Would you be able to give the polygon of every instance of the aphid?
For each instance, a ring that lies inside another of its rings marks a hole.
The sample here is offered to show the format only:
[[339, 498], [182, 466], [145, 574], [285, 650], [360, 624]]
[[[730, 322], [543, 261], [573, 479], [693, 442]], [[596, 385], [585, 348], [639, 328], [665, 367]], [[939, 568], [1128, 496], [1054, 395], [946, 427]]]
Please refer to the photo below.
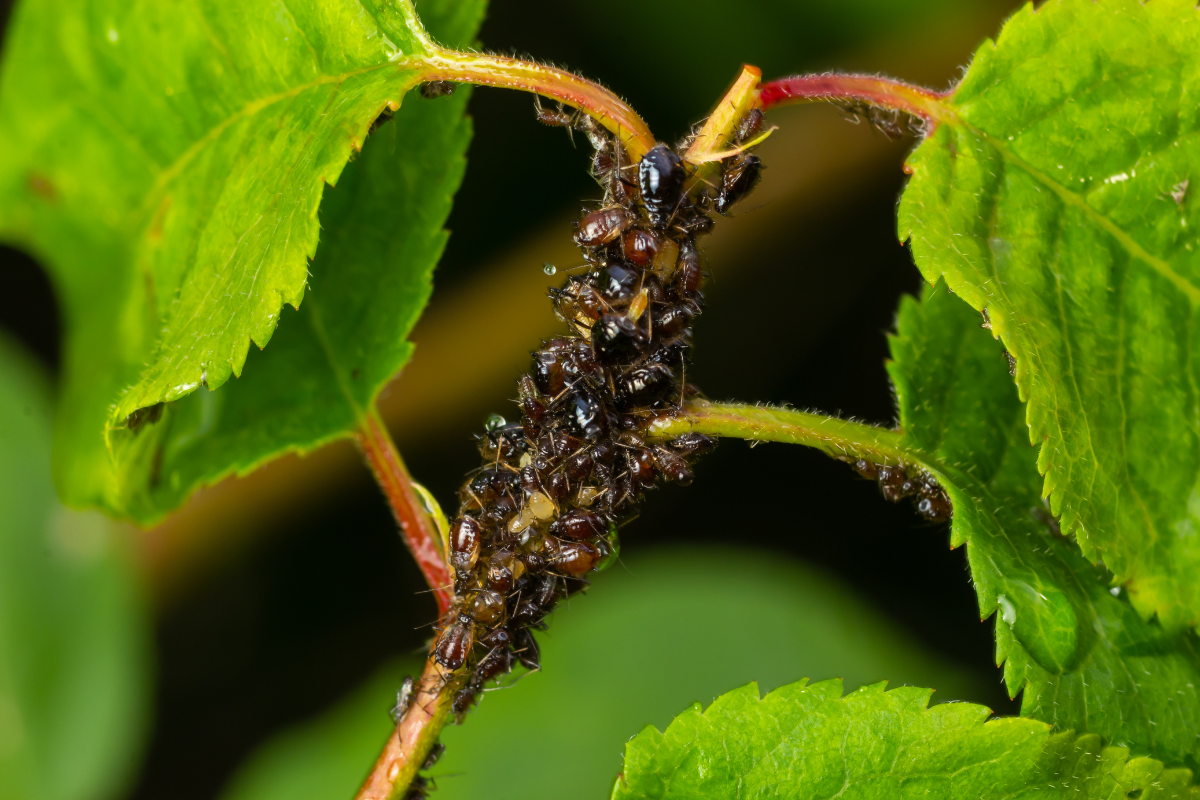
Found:
[[462, 619], [449, 626], [443, 631], [436, 644], [434, 650], [435, 658], [439, 664], [447, 669], [456, 670], [464, 664], [473, 644], [473, 627], [469, 619]]
[[503, 616], [505, 605], [503, 596], [497, 591], [486, 590], [478, 593], [471, 605], [471, 616], [477, 621], [484, 623], [492, 623], [499, 619]]
[[552, 553], [551, 565], [564, 573], [576, 576], [585, 574], [593, 568], [600, 557], [599, 551], [593, 546], [585, 542], [567, 542], [555, 541], [551, 546], [551, 539], [546, 542]]
[[664, 144], [658, 144], [644, 155], [638, 166], [638, 179], [642, 202], [654, 227], [664, 228], [680, 202], [685, 176], [683, 162], [673, 150]]
[[624, 208], [618, 207], [610, 207], [597, 210], [584, 215], [579, 222], [574, 238], [579, 245], [586, 247], [592, 247], [608, 243], [617, 239], [632, 222], [632, 218]]
[[630, 262], [642, 267], [650, 266], [659, 251], [659, 238], [651, 232], [639, 229], [635, 229], [625, 232], [622, 242], [623, 256]]
[[574, 509], [560, 516], [550, 527], [550, 533], [557, 537], [579, 540], [589, 539], [599, 535], [604, 531], [604, 523], [600, 516], [590, 511], [579, 509]]
[[445, 750], [445, 745], [440, 742], [434, 744], [422, 766], [422, 770], [428, 770], [435, 766], [438, 761]]
[[540, 670], [540, 649], [532, 633], [527, 629], [519, 629], [513, 641], [513, 651], [521, 664], [531, 671]]
[[136, 430], [145, 424], [153, 424], [157, 422], [161, 419], [165, 407], [164, 403], [160, 402], [153, 405], [137, 409], [131, 413], [126, 418], [126, 427], [130, 430]]
[[937, 491], [924, 494], [918, 502], [917, 507], [918, 512], [925, 518], [933, 522], [943, 522], [951, 516], [952, 510], [949, 500], [940, 489]]
[[397, 693], [395, 706], [390, 710], [390, 716], [394, 724], [398, 724], [403, 716], [407, 713], [412, 701], [414, 682], [412, 676], [406, 676], [399, 691]]
[[422, 97], [426, 99], [433, 99], [446, 96], [453, 94], [457, 87], [456, 83], [449, 81], [427, 81], [420, 84], [419, 91]]
[[591, 331], [593, 349], [599, 361], [606, 364], [612, 364], [634, 355], [640, 351], [644, 338], [633, 321], [629, 320], [625, 315], [613, 314], [604, 314]]
[[579, 391], [569, 395], [566, 400], [568, 410], [566, 422], [572, 429], [590, 441], [598, 441], [603, 435], [607, 427], [600, 400], [594, 395], [585, 391]]
[[657, 364], [636, 368], [623, 375], [617, 382], [617, 403], [624, 408], [632, 408], [638, 406], [651, 406], [669, 394], [675, 385], [674, 375], [668, 367]]
[[458, 573], [469, 571], [476, 562], [480, 549], [480, 527], [478, 522], [470, 516], [464, 516], [455, 520], [451, 525], [449, 538], [452, 565]]
[[701, 267], [699, 254], [693, 245], [688, 244], [687, 246], [681, 246], [675, 273], [674, 282], [677, 288], [684, 297], [693, 297], [698, 293], [703, 281], [703, 275]]
[[765, 119], [762, 109], [758, 108], [754, 108], [743, 117], [739, 122], [734, 132], [734, 141], [741, 143], [746, 141], [754, 136], [760, 131]]
[[714, 210], [723, 215], [727, 214], [732, 206], [750, 192], [757, 184], [761, 176], [761, 161], [757, 155], [745, 154], [728, 159], [728, 163], [722, 164], [721, 184], [714, 202]]

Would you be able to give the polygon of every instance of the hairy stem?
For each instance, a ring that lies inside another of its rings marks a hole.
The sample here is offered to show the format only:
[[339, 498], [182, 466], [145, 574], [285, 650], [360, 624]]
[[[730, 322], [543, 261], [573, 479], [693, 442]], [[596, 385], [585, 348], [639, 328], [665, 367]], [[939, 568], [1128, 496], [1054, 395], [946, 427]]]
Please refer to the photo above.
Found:
[[694, 164], [700, 164], [709, 161], [712, 155], [726, 146], [739, 122], [754, 108], [760, 105], [761, 70], [751, 65], [743, 65], [742, 71], [696, 135], [684, 156], [684, 160]]
[[788, 104], [819, 101], [859, 101], [874, 106], [906, 112], [934, 123], [952, 121], [957, 115], [944, 103], [951, 93], [937, 92], [898, 81], [871, 75], [830, 73], [787, 77], [762, 84], [761, 99], [765, 110]]
[[414, 694], [409, 708], [386, 743], [374, 767], [354, 800], [397, 800], [404, 797], [429, 755], [442, 730], [451, 718], [451, 707], [455, 692], [462, 681], [440, 667], [431, 656], [419, 681], [414, 686]]
[[466, 53], [433, 46], [429, 54], [414, 59], [424, 81], [445, 81], [511, 88], [532, 92], [580, 110], [594, 118], [619, 139], [634, 163], [657, 143], [647, 125], [629, 105], [603, 86], [561, 69], [519, 59], [487, 54]]
[[695, 401], [686, 406], [682, 414], [661, 418], [652, 423], [648, 433], [653, 437], [670, 438], [687, 433], [698, 433], [722, 437], [806, 445], [818, 449], [835, 458], [862, 458], [881, 464], [895, 465], [914, 460], [912, 454], [901, 446], [901, 432], [791, 409], [742, 404], [726, 404]]
[[440, 615], [449, 609], [453, 601], [452, 585], [453, 581], [448, 564], [437, 544], [441, 538], [435, 522], [425, 510], [423, 503], [414, 488], [412, 479], [386, 427], [376, 411], [372, 410], [359, 427], [356, 438], [377, 481], [387, 498], [406, 542], [436, 599]]

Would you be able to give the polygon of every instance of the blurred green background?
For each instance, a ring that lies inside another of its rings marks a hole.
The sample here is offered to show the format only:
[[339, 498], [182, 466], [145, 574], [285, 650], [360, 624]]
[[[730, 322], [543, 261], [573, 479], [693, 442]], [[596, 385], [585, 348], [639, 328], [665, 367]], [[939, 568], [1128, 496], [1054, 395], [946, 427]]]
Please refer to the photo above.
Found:
[[[387, 710], [403, 674], [415, 671], [435, 611], [377, 490], [350, 446], [337, 446], [204, 491], [171, 521], [140, 532], [57, 507], [48, 476], [48, 430], [61, 326], [52, 288], [38, 265], [20, 252], [0, 252], [0, 721], [0, 797], [68, 799], [348, 798], [369, 767], [389, 728]], [[663, 725], [686, 706], [756, 679], [764, 691], [801, 678], [843, 677], [848, 687], [882, 679], [937, 688], [936, 700], [967, 699], [1013, 714], [994, 665], [991, 622], [980, 624], [962, 553], [948, 551], [946, 528], [920, 522], [909, 507], [888, 504], [843, 465], [802, 449], [726, 442], [700, 465], [694, 486], [657, 491], [623, 533], [623, 563], [597, 578], [594, 589], [558, 612], [544, 640], [544, 671], [488, 694], [466, 725], [446, 732], [447, 754], [434, 770], [441, 796], [602, 797], [619, 767], [623, 743], [645, 724]], [[826, 107], [783, 109], [762, 152], [768, 170], [761, 186], [706, 244], [713, 277], [688, 377], [712, 397], [790, 403], [882, 423], [893, 421], [884, 342], [900, 294], [916, 290], [919, 276], [893, 231], [907, 142], [894, 142]], [[470, 100], [476, 135], [431, 308], [415, 334], [418, 354], [381, 403], [414, 474], [447, 504], [476, 457], [470, 435], [489, 411], [505, 412], [531, 348], [558, 329], [544, 296], [543, 262], [570, 258], [569, 220], [597, 190], [586, 173], [587, 153], [560, 130], [537, 126], [528, 96], [481, 88]], [[662, 139], [678, 137], [707, 112], [745, 61], [762, 67], [766, 76], [825, 69], [880, 71], [943, 89], [1016, 4], [1011, 1], [755, 0], [734, 6], [714, 0], [597, 3], [497, 0], [480, 35], [485, 47], [563, 64], [604, 82], [632, 102]]]

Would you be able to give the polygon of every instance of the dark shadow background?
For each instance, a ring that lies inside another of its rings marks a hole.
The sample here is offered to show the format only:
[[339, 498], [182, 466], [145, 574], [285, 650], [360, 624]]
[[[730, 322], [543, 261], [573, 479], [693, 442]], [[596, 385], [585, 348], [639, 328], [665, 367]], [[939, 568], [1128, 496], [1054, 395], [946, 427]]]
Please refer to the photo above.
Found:
[[[157, 628], [158, 684], [153, 736], [133, 798], [212, 798], [244, 757], [274, 732], [323, 710], [393, 657], [422, 647], [434, 609], [378, 491], [364, 470], [333, 501], [267, 531], [160, 611]], [[950, 552], [946, 526], [924, 524], [907, 504], [891, 506], [844, 465], [804, 448], [725, 442], [701, 464], [693, 487], [658, 490], [622, 536], [627, 550], [671, 542], [744, 541], [819, 565], [852, 586], [933, 651], [978, 672], [995, 691], [975, 699], [1004, 714], [1017, 713], [999, 683], [991, 621], [981, 625], [962, 550]], [[688, 374], [710, 397], [783, 402], [882, 423], [893, 421], [892, 397], [884, 366], [886, 339], [900, 295], [919, 290], [919, 276], [894, 234], [895, 204], [904, 181], [898, 160], [844, 200], [802, 219], [754, 250], [765, 263], [749, 280], [718, 280], [709, 293], [709, 309], [698, 326], [694, 368]], [[536, 0], [494, 0], [480, 38], [491, 48], [533, 53], [604, 79], [642, 112], [659, 135], [678, 135], [718, 97], [742, 60], [758, 62], [766, 75], [847, 65], [836, 54], [856, 51], [862, 26], [885, 31], [894, 21], [842, 19], [792, 27], [785, 42], [768, 18], [726, 23], [727, 7], [695, 2], [689, 19], [672, 26], [661, 23], [675, 3], [638, 13], [616, 6]], [[529, 221], [559, 218], [596, 189], [584, 170], [585, 150], [573, 150], [562, 132], [536, 126], [527, 95], [477, 90], [471, 104], [476, 130], [468, 174], [450, 222], [454, 234], [438, 275], [438, 292], [468, 281], [494, 256], [533, 231]], [[38, 265], [22, 253], [0, 248], [0, 322], [55, 370], [59, 362], [59, 320], [52, 288]], [[411, 469], [437, 496], [448, 500], [476, 458], [468, 429], [455, 440], [405, 451]], [[721, 33], [685, 57], [661, 43], [692, 23]], [[824, 2], [759, 3], [791, 20], [830, 14]], [[634, 26], [642, 49], [612, 44], [616, 25]], [[996, 24], [1015, 4], [992, 2]], [[503, 396], [490, 399], [497, 411], [508, 407]]]

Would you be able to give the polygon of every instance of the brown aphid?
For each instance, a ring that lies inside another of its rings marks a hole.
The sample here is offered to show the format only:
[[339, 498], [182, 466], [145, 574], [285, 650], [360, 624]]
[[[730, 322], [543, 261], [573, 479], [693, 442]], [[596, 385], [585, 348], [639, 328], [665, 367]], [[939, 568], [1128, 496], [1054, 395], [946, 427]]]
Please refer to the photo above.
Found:
[[590, 475], [592, 471], [593, 463], [591, 454], [585, 450], [574, 455], [567, 459], [565, 466], [565, 471], [569, 480], [577, 482], [582, 480]]
[[628, 462], [630, 472], [641, 486], [652, 486], [655, 481], [656, 471], [652, 451], [646, 448], [636, 448], [629, 453]]
[[733, 157], [728, 164], [723, 164], [720, 187], [713, 208], [722, 215], [727, 215], [732, 206], [754, 189], [761, 177], [761, 160], [752, 154]]
[[498, 591], [486, 590], [478, 593], [471, 605], [471, 616], [476, 620], [484, 624], [494, 622], [502, 617], [505, 609], [504, 597]]
[[615, 241], [627, 227], [632, 223], [632, 219], [628, 211], [618, 206], [600, 209], [584, 215], [580, 220], [574, 238], [579, 245], [586, 247], [592, 247]]
[[671, 440], [670, 446], [680, 452], [694, 455], [707, 452], [715, 446], [716, 442], [714, 438], [704, 434], [694, 433], [684, 434]]
[[692, 471], [684, 458], [663, 448], [655, 448], [654, 457], [661, 471], [668, 479], [685, 486], [690, 484], [694, 477]]
[[863, 477], [872, 480], [878, 479], [878, 465], [868, 460], [860, 459], [852, 465], [856, 472]]
[[457, 573], [464, 573], [470, 570], [476, 563], [480, 549], [480, 536], [481, 528], [477, 520], [465, 515], [454, 520], [450, 527], [449, 540], [451, 552], [451, 562]]
[[556, 503], [562, 503], [566, 497], [569, 491], [568, 478], [561, 473], [553, 473], [545, 482], [546, 488], [549, 495]]
[[890, 466], [878, 466], [878, 480], [885, 499], [895, 502], [907, 495], [902, 488], [908, 481], [908, 476], [903, 468]]
[[699, 254], [694, 245], [689, 243], [681, 245], [679, 258], [676, 267], [674, 278], [674, 284], [684, 297], [693, 297], [698, 293], [703, 281], [703, 276]]
[[734, 133], [734, 141], [741, 143], [747, 141], [758, 133], [761, 129], [765, 119], [764, 113], [761, 108], [754, 108], [745, 115], [739, 122], [735, 128]]
[[473, 626], [468, 618], [449, 626], [442, 632], [434, 648], [434, 656], [436, 661], [446, 669], [455, 670], [461, 667], [465, 662], [473, 644]]
[[422, 97], [426, 99], [435, 99], [453, 94], [457, 87], [457, 83], [449, 81], [427, 81], [420, 84], [419, 91]]
[[952, 507], [949, 499], [939, 487], [936, 491], [930, 491], [923, 494], [917, 504], [917, 510], [924, 518], [932, 522], [944, 522], [952, 516]]
[[559, 517], [550, 527], [550, 531], [555, 537], [579, 540], [591, 539], [599, 535], [604, 531], [605, 525], [601, 517], [593, 512], [581, 509], [573, 509]]
[[521, 664], [531, 671], [540, 671], [540, 649], [532, 632], [525, 628], [517, 629], [514, 636], [512, 649]]
[[552, 541], [548, 538], [547, 545], [552, 557], [550, 562], [553, 567], [569, 575], [576, 576], [582, 575], [592, 570], [600, 557], [599, 551], [593, 546], [585, 542], [578, 542]]
[[606, 312], [610, 310], [610, 306], [595, 288], [582, 281], [575, 281], [572, 285], [571, 290], [581, 311], [592, 320], [597, 320]]
[[466, 714], [474, 704], [478, 694], [483, 687], [471, 681], [456, 693], [452, 706], [452, 710], [455, 715], [456, 721], [461, 724]]
[[432, 747], [428, 756], [422, 765], [422, 770], [428, 770], [435, 766], [438, 761], [445, 750], [445, 746], [442, 742], [437, 742]]
[[545, 395], [553, 398], [563, 391], [566, 385], [566, 379], [560, 353], [544, 349], [533, 354], [533, 379], [537, 388]]
[[652, 264], [659, 250], [659, 238], [651, 232], [639, 229], [632, 229], [625, 233], [622, 244], [624, 256], [629, 261], [639, 266], [646, 267]]
[[506, 593], [512, 588], [514, 579], [512, 569], [506, 562], [511, 558], [511, 554], [505, 554], [509, 557], [500, 561], [493, 560], [489, 567], [487, 575], [487, 585], [491, 590], [502, 594]]

